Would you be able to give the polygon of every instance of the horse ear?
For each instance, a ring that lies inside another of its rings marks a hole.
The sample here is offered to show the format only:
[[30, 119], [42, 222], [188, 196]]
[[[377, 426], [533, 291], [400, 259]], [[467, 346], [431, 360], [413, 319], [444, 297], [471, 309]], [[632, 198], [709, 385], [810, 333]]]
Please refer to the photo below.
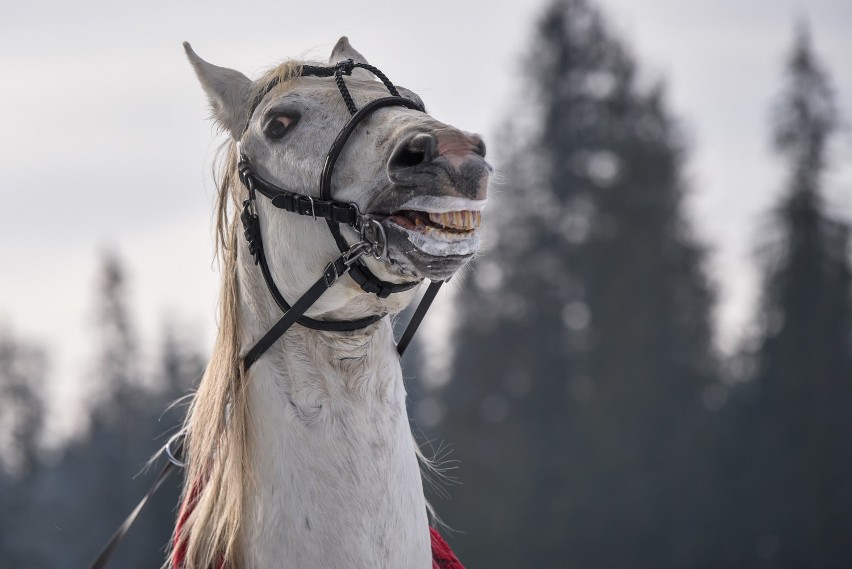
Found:
[[[347, 37], [343, 36], [339, 40], [333, 49], [329, 61], [331, 65], [347, 59], [352, 59], [356, 62], [367, 63], [366, 58], [351, 46]], [[363, 69], [357, 68], [352, 71], [352, 77], [356, 79], [367, 80], [376, 80], [375, 76], [371, 73]]]
[[230, 132], [234, 139], [239, 139], [243, 132], [247, 118], [253, 82], [241, 73], [232, 69], [216, 66], [205, 61], [196, 54], [188, 42], [184, 42], [183, 46], [201, 84], [209, 99], [213, 113], [213, 117], [220, 126]]

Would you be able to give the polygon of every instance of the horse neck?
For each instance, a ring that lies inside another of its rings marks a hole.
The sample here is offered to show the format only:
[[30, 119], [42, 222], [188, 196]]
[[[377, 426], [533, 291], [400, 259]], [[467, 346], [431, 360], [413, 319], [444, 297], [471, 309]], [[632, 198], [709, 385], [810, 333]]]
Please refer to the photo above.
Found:
[[[243, 545], [247, 567], [326, 567], [431, 567], [427, 513], [414, 440], [411, 435], [405, 403], [406, 396], [390, 323], [386, 318], [362, 331], [347, 333], [319, 332], [295, 325], [251, 368], [248, 386], [251, 484], [245, 493]], [[266, 315], [280, 315], [255, 278], [241, 308], [244, 347], [261, 336], [271, 319], [258, 313], [259, 304]]]

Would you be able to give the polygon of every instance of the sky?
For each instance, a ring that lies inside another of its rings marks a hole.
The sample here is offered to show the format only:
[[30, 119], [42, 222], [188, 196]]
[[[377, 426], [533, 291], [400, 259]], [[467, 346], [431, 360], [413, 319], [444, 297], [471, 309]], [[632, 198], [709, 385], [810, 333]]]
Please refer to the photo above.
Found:
[[[500, 155], [495, 134], [506, 121], [523, 112], [524, 89], [519, 67], [544, 1], [436, 0], [428, 3], [372, 2], [359, 7], [351, 2], [180, 2], [153, 0], [143, 3], [92, 0], [30, 3], [3, 0], [0, 24], [0, 122], [4, 135], [0, 143], [0, 323], [47, 348], [52, 358], [53, 391], [70, 407], [85, 394], [98, 259], [104, 250], [116, 250], [127, 266], [132, 306], [149, 362], [154, 361], [159, 333], [170, 323], [185, 331], [201, 350], [208, 350], [214, 337], [217, 278], [212, 258], [211, 219], [213, 192], [210, 171], [213, 155], [222, 139], [208, 121], [206, 101], [183, 54], [181, 42], [187, 39], [204, 59], [254, 75], [282, 58], [310, 56], [324, 60], [341, 34], [395, 82], [419, 92], [436, 118], [464, 129], [483, 133], [493, 155]], [[772, 157], [768, 132], [770, 107], [778, 92], [796, 18], [809, 18], [818, 54], [832, 74], [841, 107], [852, 117], [852, 4], [847, 0], [642, 0], [602, 0], [602, 6], [616, 33], [632, 46], [648, 83], [663, 78], [690, 144], [688, 209], [700, 240], [712, 248], [709, 267], [720, 288], [718, 316], [720, 347], [730, 351], [750, 317], [758, 276], [751, 251], [783, 182], [783, 167]], [[848, 134], [834, 150], [834, 169], [827, 185], [831, 206], [848, 217], [852, 209], [852, 142]], [[444, 293], [425, 335], [444, 338], [450, 302]]]

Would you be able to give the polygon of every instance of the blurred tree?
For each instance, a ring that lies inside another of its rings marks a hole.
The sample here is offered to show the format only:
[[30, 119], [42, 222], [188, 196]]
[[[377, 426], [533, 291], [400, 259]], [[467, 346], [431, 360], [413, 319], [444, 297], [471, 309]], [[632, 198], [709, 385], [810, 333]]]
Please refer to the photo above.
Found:
[[788, 64], [785, 88], [774, 114], [774, 142], [777, 152], [789, 166], [787, 188], [772, 216], [776, 230], [763, 248], [766, 261], [762, 303], [754, 354], [755, 383], [744, 390], [752, 415], [753, 455], [747, 466], [742, 493], [749, 506], [749, 540], [743, 544], [742, 565], [749, 567], [848, 567], [852, 562], [852, 343], [852, 276], [848, 222], [829, 216], [822, 191], [829, 142], [838, 125], [838, 114], [828, 77], [814, 55], [807, 26], [800, 25]]
[[[108, 252], [102, 258], [95, 307], [95, 365], [89, 377], [93, 387], [91, 414], [91, 428], [87, 439], [77, 448], [70, 448], [68, 459], [79, 468], [78, 486], [72, 499], [79, 504], [80, 499], [93, 506], [85, 533], [76, 538], [87, 546], [80, 547], [82, 562], [91, 561], [100, 546], [128, 513], [144, 490], [144, 481], [134, 479], [156, 448], [155, 443], [146, 436], [150, 433], [145, 424], [151, 399], [144, 386], [138, 358], [137, 336], [128, 305], [126, 271], [116, 253]], [[146, 558], [143, 551], [150, 549], [156, 552], [163, 544], [138, 545], [134, 535], [119, 551], [115, 561], [121, 565], [132, 565]], [[149, 553], [146, 566], [156, 563]], [[79, 524], [71, 522], [71, 528], [78, 528]], [[66, 528], [66, 535], [72, 532]], [[80, 510], [72, 510], [76, 515]]]
[[661, 84], [639, 88], [632, 55], [609, 31], [600, 13], [585, 0], [556, 0], [545, 11], [525, 70], [532, 97], [523, 102], [525, 114], [538, 113], [533, 125], [516, 124], [503, 137], [513, 149], [503, 166], [504, 181], [499, 210], [490, 212], [490, 253], [479, 261], [457, 301], [460, 318], [453, 378], [443, 395], [448, 412], [437, 434], [454, 443], [463, 484], [453, 502], [437, 506], [450, 525], [467, 533], [457, 544], [460, 555], [470, 566], [551, 567], [699, 566], [706, 481], [708, 411], [724, 404], [724, 389], [717, 383], [710, 322], [713, 294], [702, 268], [704, 254], [693, 238], [684, 216], [683, 140], [666, 107]]
[[0, 557], [4, 566], [20, 568], [47, 566], [40, 545], [27, 538], [29, 529], [36, 522], [39, 482], [41, 472], [40, 449], [44, 418], [44, 397], [46, 358], [41, 348], [26, 343], [14, 337], [8, 329], [0, 327]]
[[44, 407], [43, 390], [45, 386], [46, 356], [41, 348], [24, 342], [14, 337], [8, 328], [0, 328], [0, 437], [0, 457], [5, 471], [17, 476], [25, 476], [31, 474], [37, 467], [42, 431], [44, 424]]
[[[51, 567], [85, 567], [147, 490], [160, 466], [143, 476], [146, 462], [166, 441], [165, 435], [180, 423], [179, 410], [166, 412], [168, 405], [186, 391], [201, 369], [200, 357], [179, 340], [169, 326], [163, 339], [161, 363], [153, 381], [145, 381], [138, 359], [139, 349], [128, 305], [125, 271], [117, 257], [111, 254], [104, 257], [100, 275], [96, 311], [97, 363], [90, 377], [93, 387], [90, 429], [86, 437], [67, 446], [59, 464], [49, 471], [43, 494], [51, 505], [45, 515], [60, 531], [53, 540]], [[149, 505], [110, 563], [117, 567], [159, 567], [164, 559], [164, 551], [174, 520], [178, 482], [177, 477]]]
[[[163, 329], [161, 339], [159, 368], [156, 372], [156, 385], [146, 417], [148, 433], [146, 442], [157, 441], [157, 447], [165, 444], [169, 437], [181, 427], [184, 416], [186, 397], [191, 387], [197, 383], [201, 376], [205, 360], [193, 342], [172, 322], [167, 322]], [[171, 477], [150, 501], [135, 533], [146, 534], [149, 544], [161, 547], [158, 558], [162, 561], [162, 548], [170, 539], [178, 505], [182, 477], [179, 473]], [[158, 474], [163, 462], [162, 458], [151, 474]], [[146, 484], [152, 483], [150, 474], [146, 480]], [[134, 499], [139, 500], [142, 495], [136, 495]]]

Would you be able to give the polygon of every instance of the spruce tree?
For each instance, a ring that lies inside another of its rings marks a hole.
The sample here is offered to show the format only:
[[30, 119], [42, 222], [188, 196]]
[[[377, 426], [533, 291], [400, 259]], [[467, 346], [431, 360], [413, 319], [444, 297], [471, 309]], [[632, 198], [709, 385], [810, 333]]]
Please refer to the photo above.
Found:
[[[51, 523], [62, 530], [56, 536], [55, 567], [83, 567], [92, 561], [106, 541], [145, 493], [155, 474], [142, 475], [147, 461], [163, 443], [161, 436], [168, 428], [157, 422], [165, 407], [145, 380], [140, 368], [138, 339], [129, 305], [126, 271], [123, 264], [115, 254], [107, 254], [102, 259], [96, 292], [94, 332], [96, 351], [88, 380], [94, 388], [89, 409], [91, 424], [85, 438], [70, 443], [64, 450], [61, 462], [52, 470], [46, 493], [54, 495], [55, 505], [50, 512]], [[158, 521], [156, 530], [150, 527], [147, 510], [116, 553], [112, 563], [118, 566], [159, 566], [163, 562], [171, 516]]]
[[823, 188], [830, 142], [837, 129], [838, 115], [829, 78], [815, 57], [807, 27], [800, 26], [787, 66], [784, 90], [774, 114], [774, 147], [789, 169], [786, 189], [772, 214], [775, 228], [772, 239], [762, 247], [766, 257], [762, 302], [756, 346], [755, 435], [754, 459], [748, 463], [750, 505], [752, 550], [745, 554], [770, 567], [846, 567], [852, 563], [852, 423], [852, 271], [850, 264], [849, 221], [830, 215]]
[[661, 567], [678, 567], [697, 558], [701, 539], [698, 516], [705, 466], [699, 453], [708, 413], [701, 397], [716, 379], [710, 325], [713, 294], [702, 269], [703, 251], [693, 238], [684, 214], [683, 144], [677, 123], [666, 108], [663, 86], [641, 89], [631, 53], [610, 31], [599, 12], [585, 0], [558, 0], [549, 6], [539, 22], [524, 76], [534, 97], [523, 102], [525, 113], [536, 112], [534, 127], [505, 135], [515, 146], [506, 159], [499, 209], [488, 218], [490, 252], [479, 261], [456, 303], [461, 314], [453, 379], [443, 394], [448, 411], [438, 435], [455, 445], [462, 485], [453, 491], [454, 501], [437, 505], [448, 524], [466, 533], [455, 541], [462, 559], [472, 566]]
[[[110, 254], [102, 263], [96, 298], [96, 357], [87, 382], [94, 390], [87, 410], [91, 423], [83, 439], [69, 441], [54, 460], [46, 460], [39, 448], [44, 416], [45, 356], [42, 350], [21, 341], [0, 327], [0, 522], [0, 565], [12, 567], [37, 567], [74, 568], [87, 566], [150, 486], [164, 463], [162, 457], [152, 471], [142, 474], [146, 462], [181, 424], [183, 406], [169, 406], [185, 394], [200, 376], [204, 361], [187, 335], [169, 325], [163, 334], [160, 365], [151, 379], [146, 381], [139, 368], [138, 345], [126, 290], [126, 274], [120, 259]], [[180, 477], [174, 475], [147, 505], [109, 565], [120, 567], [159, 567], [163, 562], [177, 507]]]
[[40, 496], [40, 487], [43, 470], [41, 445], [45, 416], [45, 402], [43, 394], [45, 386], [46, 357], [42, 348], [17, 338], [9, 329], [0, 326], [0, 558], [5, 567], [34, 567], [47, 566], [42, 545], [30, 537], [35, 527], [44, 523], [38, 514], [43, 503]]

